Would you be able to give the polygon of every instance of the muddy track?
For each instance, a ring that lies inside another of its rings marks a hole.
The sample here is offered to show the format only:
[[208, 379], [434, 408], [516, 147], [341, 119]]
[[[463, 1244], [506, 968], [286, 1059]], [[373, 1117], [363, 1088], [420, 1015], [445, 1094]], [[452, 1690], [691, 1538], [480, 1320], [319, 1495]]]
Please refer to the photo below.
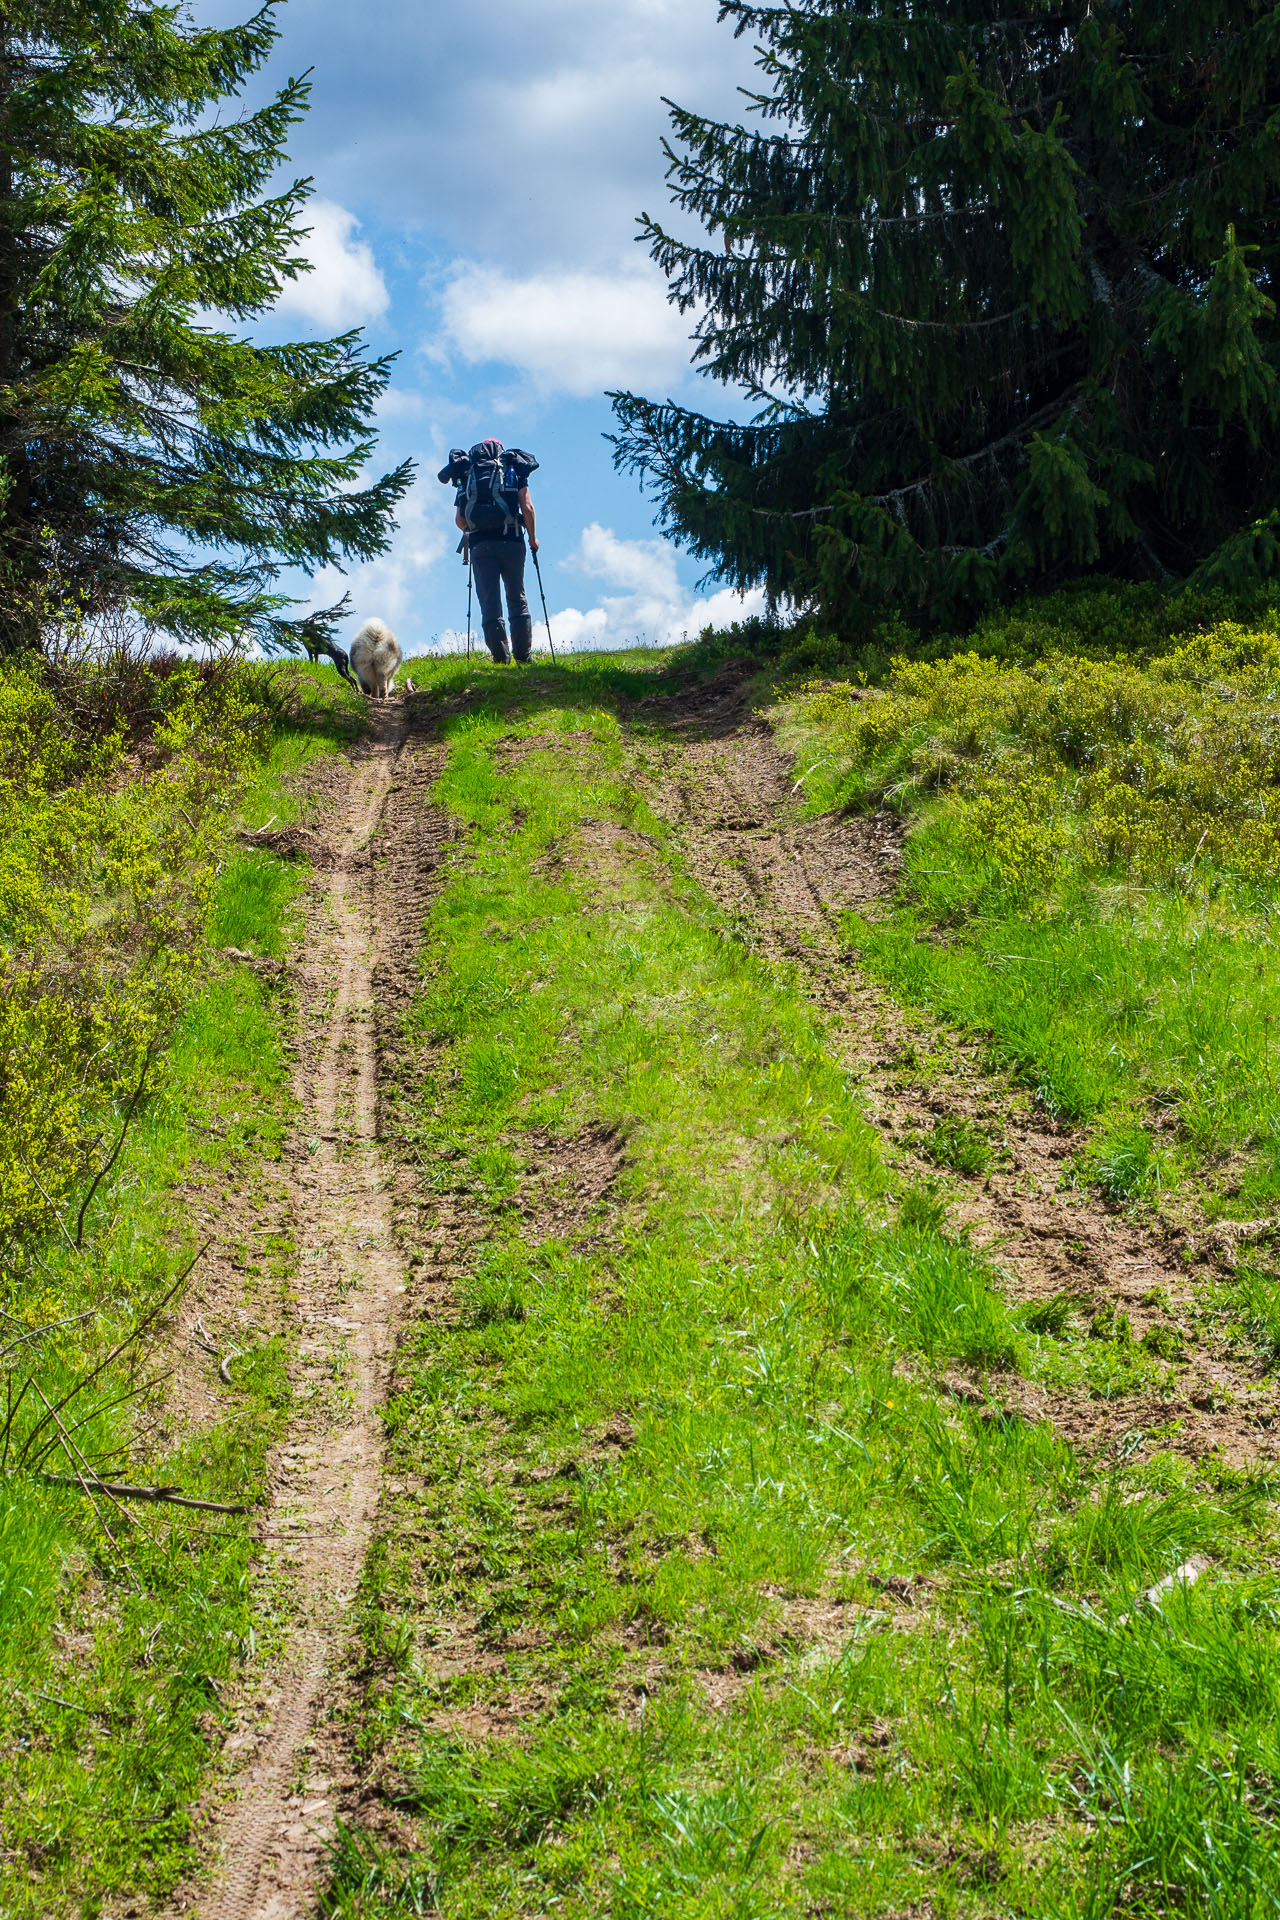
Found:
[[185, 1887], [169, 1911], [214, 1920], [289, 1920], [312, 1911], [322, 1855], [348, 1782], [335, 1683], [349, 1643], [349, 1615], [372, 1530], [383, 1464], [382, 1410], [406, 1279], [395, 1233], [395, 1179], [381, 1149], [379, 1054], [389, 1050], [413, 975], [412, 958], [451, 826], [426, 798], [441, 755], [407, 741], [404, 708], [372, 708], [370, 735], [350, 758], [320, 763], [310, 799], [322, 825], [312, 852], [315, 871], [296, 985], [299, 1019], [294, 1089], [301, 1115], [288, 1155], [289, 1197], [298, 1252], [295, 1377], [301, 1411], [271, 1463], [272, 1500], [261, 1524], [264, 1584], [281, 1586], [291, 1607], [285, 1651], [244, 1701], [225, 1751], [232, 1767], [208, 1818], [211, 1870], [206, 1885]]
[[[749, 942], [770, 959], [796, 963], [808, 991], [830, 1016], [835, 1044], [865, 1089], [868, 1116], [890, 1139], [896, 1161], [924, 1174], [939, 1172], [918, 1150], [919, 1140], [942, 1118], [965, 1118], [1002, 1144], [996, 1164], [980, 1178], [947, 1175], [960, 1191], [951, 1217], [996, 1259], [1020, 1300], [1070, 1294], [1084, 1317], [1108, 1307], [1127, 1314], [1136, 1339], [1152, 1325], [1180, 1326], [1188, 1337], [1188, 1358], [1171, 1393], [1089, 1400], [1013, 1382], [1001, 1383], [1001, 1401], [1031, 1415], [1046, 1415], [1069, 1439], [1100, 1446], [1144, 1426], [1182, 1423], [1172, 1444], [1195, 1456], [1214, 1452], [1239, 1465], [1280, 1458], [1280, 1413], [1274, 1388], [1238, 1354], [1195, 1344], [1194, 1311], [1204, 1272], [1188, 1265], [1196, 1251], [1183, 1237], [1114, 1214], [1082, 1192], [1059, 1190], [1065, 1163], [1083, 1137], [1040, 1114], [1022, 1091], [986, 1072], [977, 1046], [941, 1029], [928, 1036], [861, 972], [839, 929], [841, 910], [871, 910], [891, 893], [901, 861], [898, 824], [890, 817], [804, 819], [795, 792], [797, 772], [778, 750], [766, 721], [745, 711], [745, 691], [729, 688], [714, 702], [701, 691], [685, 716], [677, 708], [660, 716], [669, 729], [687, 734], [670, 761], [659, 806], [679, 829], [687, 865]], [[927, 1070], [916, 1072], [916, 1055], [928, 1047]]]

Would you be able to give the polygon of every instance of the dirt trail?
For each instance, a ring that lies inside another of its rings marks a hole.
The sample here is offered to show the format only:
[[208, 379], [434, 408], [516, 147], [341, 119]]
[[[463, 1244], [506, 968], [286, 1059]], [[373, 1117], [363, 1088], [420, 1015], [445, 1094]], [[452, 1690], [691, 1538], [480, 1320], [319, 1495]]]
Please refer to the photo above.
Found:
[[[961, 1190], [951, 1218], [988, 1246], [1021, 1299], [1071, 1295], [1082, 1317], [1108, 1307], [1127, 1314], [1136, 1340], [1151, 1326], [1190, 1326], [1199, 1280], [1187, 1263], [1194, 1250], [1177, 1235], [1126, 1220], [1079, 1192], [1058, 1190], [1064, 1164], [1083, 1136], [1044, 1117], [1022, 1092], [985, 1072], [976, 1046], [940, 1029], [932, 1038], [904, 1018], [885, 991], [863, 976], [839, 931], [840, 910], [871, 908], [891, 891], [901, 863], [897, 823], [888, 817], [803, 819], [794, 770], [776, 747], [768, 724], [746, 711], [744, 690], [730, 686], [661, 715], [667, 726], [686, 735], [670, 762], [662, 808], [680, 828], [687, 862], [710, 894], [766, 956], [798, 962], [814, 997], [832, 1017], [836, 1043], [866, 1089], [868, 1117], [893, 1139], [899, 1159], [935, 1174], [918, 1145], [940, 1117], [963, 1118], [981, 1126], [1003, 1149], [982, 1177], [948, 1176]], [[1175, 1392], [1090, 1401], [1011, 1381], [1000, 1397], [1030, 1415], [1047, 1415], [1070, 1439], [1101, 1445], [1140, 1426], [1181, 1421], [1175, 1445], [1194, 1455], [1217, 1452], [1236, 1465], [1280, 1458], [1280, 1421], [1274, 1389], [1238, 1355], [1196, 1345], [1192, 1330]], [[930, 1053], [926, 1069], [915, 1067], [921, 1049]]]
[[312, 1911], [320, 1856], [333, 1830], [342, 1757], [335, 1729], [325, 1721], [334, 1704], [331, 1680], [347, 1647], [347, 1617], [371, 1534], [384, 1454], [381, 1416], [405, 1276], [393, 1229], [393, 1183], [379, 1140], [378, 1007], [375, 988], [387, 1002], [405, 945], [418, 933], [434, 864], [421, 840], [448, 836], [425, 812], [420, 835], [401, 848], [390, 887], [378, 870], [373, 849], [400, 787], [420, 788], [432, 772], [406, 743], [404, 709], [371, 708], [371, 734], [357, 754], [319, 769], [325, 823], [297, 989], [300, 1016], [295, 1091], [302, 1112], [292, 1154], [290, 1186], [299, 1271], [297, 1378], [321, 1389], [272, 1460], [273, 1501], [263, 1523], [265, 1580], [282, 1576], [296, 1608], [281, 1661], [244, 1711], [226, 1750], [233, 1766], [226, 1803], [213, 1817], [210, 1851], [221, 1863], [204, 1888], [187, 1888], [172, 1910], [211, 1920], [287, 1920]]
[[[409, 1154], [383, 1150], [399, 1133], [399, 1104], [414, 1097], [412, 1050], [399, 1046], [399, 1022], [416, 988], [422, 922], [460, 832], [429, 799], [445, 750], [429, 737], [438, 714], [414, 701], [374, 710], [364, 748], [316, 771], [325, 828], [307, 844], [316, 874], [296, 994], [301, 1011], [295, 1088], [301, 1113], [287, 1180], [298, 1252], [296, 1377], [325, 1384], [272, 1461], [273, 1502], [262, 1523], [264, 1579], [281, 1578], [296, 1605], [282, 1656], [239, 1716], [222, 1804], [210, 1814], [210, 1877], [185, 1889], [168, 1911], [207, 1920], [297, 1920], [313, 1911], [338, 1808], [360, 1804], [340, 1725], [351, 1604], [374, 1530], [383, 1465], [382, 1413], [408, 1278], [400, 1244], [415, 1246], [412, 1311], [445, 1316], [476, 1225], [469, 1197], [446, 1182], [427, 1187]], [[1112, 1302], [1128, 1311], [1136, 1334], [1188, 1304], [1190, 1282], [1180, 1245], [1056, 1186], [1076, 1137], [1039, 1116], [1022, 1094], [984, 1074], [977, 1049], [945, 1036], [951, 1059], [916, 1076], [913, 1064], [921, 1034], [858, 969], [839, 932], [838, 912], [885, 898], [901, 862], [895, 822], [802, 819], [793, 774], [764, 722], [749, 716], [739, 679], [686, 700], [647, 703], [676, 738], [659, 804], [679, 828], [690, 869], [763, 954], [796, 963], [809, 990], [831, 1017], [835, 1043], [866, 1086], [869, 1116], [893, 1138], [900, 1159], [926, 1168], [915, 1141], [939, 1114], [971, 1115], [1005, 1143], [1003, 1163], [964, 1186], [955, 1215], [988, 1244], [1022, 1297], [1072, 1293], [1087, 1307]], [[1274, 1392], [1230, 1355], [1195, 1350], [1172, 1395], [1096, 1402], [1002, 1381], [1001, 1399], [1052, 1419], [1071, 1438], [1099, 1446], [1136, 1428], [1180, 1419], [1186, 1450], [1250, 1462], [1280, 1455]], [[614, 1136], [591, 1130], [567, 1142], [530, 1137], [529, 1230], [582, 1218], [611, 1186], [621, 1149]], [[1168, 1310], [1146, 1303], [1163, 1288]]]

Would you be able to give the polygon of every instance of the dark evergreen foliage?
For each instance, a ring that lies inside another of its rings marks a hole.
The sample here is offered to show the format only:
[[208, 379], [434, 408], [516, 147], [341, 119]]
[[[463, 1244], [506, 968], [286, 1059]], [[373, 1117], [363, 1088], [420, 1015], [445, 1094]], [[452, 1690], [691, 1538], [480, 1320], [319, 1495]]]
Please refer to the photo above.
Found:
[[196, 29], [180, 8], [120, 0], [4, 0], [0, 35], [0, 651], [33, 639], [47, 615], [131, 604], [145, 620], [181, 638], [216, 641], [252, 632], [270, 646], [323, 645], [337, 608], [306, 623], [289, 617], [279, 571], [374, 555], [387, 545], [396, 503], [412, 479], [408, 465], [363, 487], [358, 480], [374, 449], [369, 409], [388, 379], [389, 361], [368, 359], [357, 332], [326, 341], [260, 347], [221, 329], [263, 313], [303, 264], [296, 254], [309, 182], [267, 191], [308, 93], [306, 78], [292, 80], [263, 108], [223, 122], [216, 111], [264, 61], [277, 36], [274, 0], [244, 25], [223, 31]]
[[724, 126], [672, 107], [671, 197], [719, 242], [695, 244], [643, 216], [642, 229], [680, 307], [700, 314], [695, 360], [714, 377], [753, 393], [761, 408], [746, 426], [627, 394], [616, 395], [615, 457], [654, 489], [666, 528], [735, 582], [805, 599], [846, 628], [878, 604], [953, 618], [1018, 586], [1100, 569], [1136, 577], [1244, 581], [1280, 571], [1280, 488], [1276, 298], [1280, 258], [1280, 8], [1246, 0], [864, 0], [800, 0], [782, 7], [727, 0], [721, 14], [759, 39], [766, 89], [752, 99], [762, 127]]

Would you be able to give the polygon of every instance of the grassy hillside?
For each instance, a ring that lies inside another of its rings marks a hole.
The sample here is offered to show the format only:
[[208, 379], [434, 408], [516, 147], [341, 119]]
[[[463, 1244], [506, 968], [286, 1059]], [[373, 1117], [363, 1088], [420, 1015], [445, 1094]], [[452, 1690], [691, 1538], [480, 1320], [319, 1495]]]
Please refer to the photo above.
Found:
[[[1143, 595], [1066, 596], [949, 642], [893, 632], [852, 661], [812, 632], [758, 628], [662, 655], [586, 656], [517, 673], [458, 658], [414, 665], [418, 688], [384, 738], [391, 804], [373, 838], [370, 899], [425, 918], [411, 977], [397, 930], [375, 975], [384, 1190], [394, 1191], [407, 1275], [375, 1540], [324, 1686], [324, 1764], [340, 1776], [343, 1813], [316, 1910], [345, 1920], [562, 1914], [756, 1920], [815, 1915], [1254, 1920], [1280, 1910], [1280, 1626], [1273, 1377], [1280, 1351], [1272, 1037], [1280, 629]], [[155, 1911], [203, 1858], [236, 1702], [268, 1704], [298, 1623], [288, 1582], [257, 1555], [271, 1446], [317, 1436], [289, 1315], [303, 1260], [281, 1162], [297, 1117], [291, 1083], [306, 865], [259, 838], [371, 770], [345, 764], [361, 708], [326, 671], [213, 680], [167, 665], [127, 711], [16, 669], [0, 679], [7, 747], [0, 885], [0, 1153], [10, 1153], [1, 1301], [7, 1449], [0, 1452], [0, 1917]], [[96, 1473], [250, 1511], [174, 1510], [84, 1491]], [[1009, 1224], [1020, 1193], [1072, 1277], [1043, 1284]], [[874, 882], [859, 908], [824, 906], [821, 865], [857, 850]], [[1018, 1162], [1029, 1126], [1051, 1130], [1059, 1159]], [[1094, 1263], [1076, 1266], [1069, 1221], [1089, 1217]], [[975, 1111], [946, 1104], [962, 1052]]]
[[898, 993], [989, 1036], [993, 1057], [1022, 1075], [1045, 1107], [1093, 1127], [1091, 1154], [1080, 1170], [1116, 1201], [1137, 1201], [1200, 1179], [1208, 1182], [1212, 1209], [1246, 1217], [1273, 1205], [1280, 1180], [1280, 1117], [1275, 1024], [1280, 969], [1272, 929], [1280, 869], [1280, 630], [1272, 616], [1246, 625], [1224, 621], [1139, 653], [1072, 650], [1050, 622], [1001, 653], [963, 651], [930, 663], [901, 660], [877, 689], [842, 680], [804, 688], [786, 704], [781, 735], [801, 761], [811, 811], [890, 809], [906, 826], [904, 885], [892, 911], [849, 928], [864, 962]]
[[[420, 1179], [414, 1262], [452, 1273], [456, 1310], [423, 1316], [405, 1339], [390, 1417], [394, 1468], [364, 1589], [354, 1748], [378, 1789], [340, 1843], [325, 1911], [355, 1919], [400, 1913], [637, 1915], [1271, 1913], [1280, 1876], [1275, 1721], [1280, 1605], [1269, 1475], [1181, 1446], [1175, 1364], [1152, 1342], [1127, 1432], [1089, 1438], [1101, 1325], [1019, 1302], [994, 1257], [949, 1225], [950, 1186], [911, 1174], [870, 1124], [831, 1027], [804, 995], [803, 965], [771, 965], [691, 881], [664, 797], [691, 767], [657, 713], [652, 665], [584, 660], [516, 678], [442, 663], [419, 710], [448, 747], [436, 797], [468, 830], [425, 933], [423, 991], [403, 1030], [411, 1101], [399, 1145]], [[851, 931], [881, 977], [898, 981], [924, 921], [919, 887], [963, 846], [974, 898], [1028, 954], [1044, 941], [1110, 937], [1116, 866], [1075, 855], [1089, 830], [1055, 801], [1055, 860], [1024, 877], [964, 825], [1002, 767], [1014, 796], [1037, 774], [1067, 795], [1074, 777], [1007, 717], [1049, 700], [1105, 716], [1130, 685], [1139, 715], [1203, 709], [1224, 674], [1265, 706], [1259, 646], [1222, 635], [1132, 681], [1126, 669], [1012, 667], [1008, 685], [965, 661], [901, 670], [883, 696], [814, 688], [787, 712], [806, 772], [824, 754], [831, 769], [812, 803], [880, 801], [941, 730], [974, 785], [919, 783], [925, 818], [898, 904]], [[1197, 863], [1167, 907], [1194, 900], [1205, 926], [1263, 924], [1266, 876], [1258, 867], [1216, 887]], [[1112, 1040], [1082, 1017], [1069, 1042], [1103, 1091], [1088, 1110], [1107, 1124], [1138, 1110], [1138, 1065], [1103, 1066]], [[1022, 1391], [1072, 1397], [1075, 1439], [1015, 1410]], [[1171, 1087], [1178, 1059], [1171, 1013], [1143, 1056]], [[1206, 1055], [1199, 1086], [1238, 1085], [1225, 1052]], [[936, 980], [973, 938], [963, 920], [955, 946], [939, 940]], [[970, 741], [955, 689], [984, 689]]]

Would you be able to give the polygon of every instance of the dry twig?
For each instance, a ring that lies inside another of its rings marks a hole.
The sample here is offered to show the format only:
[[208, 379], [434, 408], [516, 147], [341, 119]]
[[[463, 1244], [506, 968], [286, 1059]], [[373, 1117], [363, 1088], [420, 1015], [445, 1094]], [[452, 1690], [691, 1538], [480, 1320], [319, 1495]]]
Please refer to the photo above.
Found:
[[195, 1510], [229, 1514], [243, 1514], [252, 1510], [244, 1503], [229, 1504], [213, 1502], [186, 1495], [176, 1486], [145, 1487], [122, 1483], [45, 1473], [39, 1476], [45, 1483], [84, 1492], [89, 1495], [99, 1491], [118, 1501], [128, 1499], [154, 1503], [172, 1504]]

